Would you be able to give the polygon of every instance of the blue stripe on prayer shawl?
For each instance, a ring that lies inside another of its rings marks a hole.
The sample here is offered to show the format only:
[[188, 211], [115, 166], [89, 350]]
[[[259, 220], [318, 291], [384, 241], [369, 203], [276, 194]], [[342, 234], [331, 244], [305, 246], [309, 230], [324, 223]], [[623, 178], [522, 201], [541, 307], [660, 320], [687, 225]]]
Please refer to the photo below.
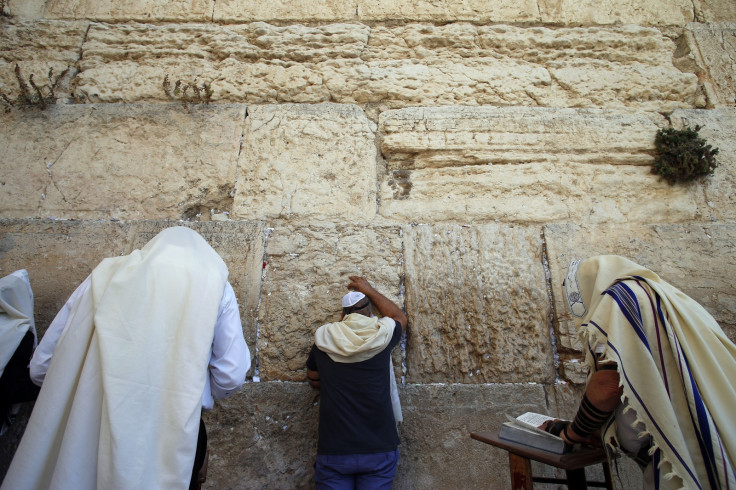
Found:
[[[708, 419], [708, 413], [693, 377], [689, 375], [697, 416], [696, 434], [702, 455], [703, 453], [706, 470], [711, 488], [717, 488], [715, 476], [712, 472], [717, 471], [710, 430], [710, 425]], [[689, 374], [690, 370], [686, 356], [685, 361]]]
[[[621, 361], [621, 355], [615, 346], [610, 342], [606, 343], [610, 349], [615, 353], [619, 360], [618, 364], [620, 373], [622, 373], [633, 394], [639, 402], [645, 411], [663, 440], [672, 451], [675, 456], [690, 476], [693, 481], [698, 485], [698, 488], [703, 489], [697, 477], [693, 470], [688, 465], [670, 441], [663, 432], [639, 394], [634, 387], [626, 371], [625, 367]], [[605, 332], [601, 327], [594, 322], [589, 323], [602, 332]]]
[[[703, 402], [693, 376], [690, 373], [689, 363], [686, 356], [681, 350], [679, 340], [673, 335], [676, 350], [680, 359], [684, 360], [685, 365], [685, 369], [680, 368], [681, 379], [685, 388], [684, 374], [686, 373], [693, 393], [694, 403], [696, 407], [697, 419], [697, 424], [688, 403], [688, 409], [700, 450], [703, 456], [708, 478], [711, 488], [716, 488], [716, 483], [715, 479], [718, 472], [714, 455], [707, 410]], [[666, 330], [669, 330], [669, 323], [662, 308], [660, 295], [655, 295], [657, 300], [657, 316]], [[719, 439], [719, 446], [722, 448]]]
[[608, 288], [603, 294], [609, 294], [617, 303], [620, 310], [625, 317], [649, 352], [651, 353], [651, 349], [643, 329], [643, 323], [641, 315], [641, 311], [638, 302], [634, 293], [630, 287], [622, 282], [619, 282]]

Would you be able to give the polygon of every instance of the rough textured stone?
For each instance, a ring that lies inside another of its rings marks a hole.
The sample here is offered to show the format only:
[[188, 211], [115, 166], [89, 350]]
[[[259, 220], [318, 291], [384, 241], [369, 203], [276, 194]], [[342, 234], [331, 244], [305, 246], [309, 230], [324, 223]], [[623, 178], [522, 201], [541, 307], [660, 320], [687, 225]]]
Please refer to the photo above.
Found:
[[676, 222], [696, 219], [707, 213], [705, 200], [698, 186], [671, 186], [650, 173], [657, 119], [604, 110], [532, 108], [443, 108], [409, 108], [381, 114], [379, 130], [383, 135], [382, 152], [388, 163], [389, 173], [381, 183], [379, 214], [388, 218], [413, 222], [494, 220], [537, 223], [563, 221], [579, 223], [626, 222]]
[[[732, 279], [736, 273], [736, 224], [684, 224], [680, 225], [606, 226], [587, 228], [570, 225], [547, 225], [544, 229], [555, 309], [558, 316], [565, 311], [560, 288], [570, 261], [596, 255], [613, 254], [625, 256], [657, 273], [664, 279], [703, 305], [716, 319], [732, 341], [736, 339], [736, 294], [732, 286]], [[559, 321], [557, 325], [558, 345], [563, 363], [583, 356], [570, 349], [579, 349], [574, 324], [570, 321]], [[574, 366], [566, 366], [565, 371], [577, 371]]]
[[468, 227], [456, 226], [419, 226], [404, 228], [407, 308], [410, 326], [407, 349], [407, 379], [411, 382], [451, 382], [474, 383], [533, 381], [549, 382], [554, 379], [548, 317], [549, 306], [542, 263], [542, 242], [539, 228], [530, 228], [490, 225]]
[[266, 232], [262, 223], [237, 221], [217, 222], [212, 221], [208, 222], [145, 221], [136, 223], [132, 230], [132, 244], [129, 250], [139, 249], [163, 229], [173, 226], [187, 226], [201, 234], [223, 259], [229, 270], [228, 280], [232, 286], [238, 300], [245, 339], [251, 353], [252, 361], [251, 375], [255, 367], [256, 327], [257, 306], [260, 300], [260, 290]]
[[296, 0], [276, 2], [253, 2], [246, 0], [220, 0], [215, 3], [213, 19], [216, 22], [249, 22], [253, 21], [298, 22], [315, 22], [344, 21], [356, 19], [356, 8], [355, 3], [338, 0], [324, 0], [316, 2], [312, 0]]
[[[92, 26], [86, 41], [77, 84], [78, 96], [104, 102], [168, 99], [161, 86], [165, 75], [191, 83], [195, 80], [211, 82], [215, 100], [245, 101], [254, 104], [279, 102], [380, 104], [392, 107], [423, 104], [624, 107], [660, 111], [704, 105], [695, 74], [681, 72], [671, 64], [675, 43], [655, 29], [632, 26], [604, 28], [565, 28], [559, 29], [453, 24], [445, 26], [415, 25], [371, 28], [357, 24], [334, 24], [316, 27], [294, 26], [278, 27], [260, 22], [248, 25], [218, 26], [193, 24]], [[601, 48], [615, 44], [615, 51]]]
[[383, 136], [381, 149], [390, 171], [495, 164], [544, 163], [542, 162], [637, 165], [649, 165], [652, 160], [651, 153], [659, 119], [648, 115], [596, 109], [571, 109], [504, 107], [414, 107], [383, 112], [379, 117], [379, 130]]
[[390, 22], [397, 19], [443, 23], [463, 21], [476, 22], [539, 22], [540, 18], [537, 4], [534, 0], [512, 1], [507, 0], [490, 3], [480, 0], [470, 0], [459, 2], [450, 1], [414, 0], [381, 0], [373, 1], [359, 0], [357, 8], [358, 19], [366, 21], [381, 21]]
[[258, 317], [259, 329], [258, 347], [260, 372], [264, 380], [306, 380], [305, 362], [312, 344], [314, 331], [323, 324], [339, 320], [341, 312], [340, 299], [347, 291], [348, 275], [364, 275], [375, 288], [399, 305], [403, 305], [401, 293], [402, 256], [401, 229], [391, 227], [378, 227], [360, 228], [325, 224], [302, 227], [279, 223], [270, 233], [266, 247], [266, 265]]
[[375, 126], [358, 107], [332, 104], [310, 105], [249, 106], [239, 162], [233, 216], [248, 218], [314, 218], [353, 222], [368, 222], [376, 213], [376, 167]]
[[313, 465], [316, 455], [319, 392], [305, 384], [272, 382], [267, 383], [247, 383], [238, 393], [218, 402], [212, 411], [205, 413], [205, 422], [208, 434], [209, 460], [205, 489], [313, 488]]
[[671, 117], [673, 125], [677, 128], [701, 126], [699, 133], [700, 137], [713, 147], [719, 149], [716, 159], [719, 164], [715, 171], [713, 176], [709, 176], [703, 180], [703, 184], [709, 212], [712, 220], [732, 222], [736, 221], [736, 142], [734, 138], [736, 131], [736, 108], [724, 108], [722, 109], [704, 111], [698, 110], [675, 111]]
[[[419, 385], [409, 384], [400, 388], [404, 422], [399, 426], [401, 442], [399, 463], [394, 488], [400, 489], [431, 488], [465, 488], [469, 489], [492, 488], [511, 488], [508, 467], [508, 453], [470, 438], [470, 432], [498, 429], [505, 420], [505, 414], [516, 415], [529, 411], [541, 413], [550, 413], [542, 386], [533, 384], [476, 385]], [[553, 477], [549, 467], [534, 463], [533, 468], [535, 475]]]
[[131, 225], [118, 222], [108, 222], [32, 220], [0, 220], [0, 277], [22, 268], [28, 270], [34, 297], [34, 308], [37, 331], [40, 338], [60, 309], [74, 290], [104, 258], [126, 254], [129, 250], [128, 237]]
[[626, 24], [649, 25], [683, 25], [694, 20], [693, 7], [692, 2], [685, 0], [677, 0], [664, 5], [657, 1], [614, 0], [603, 3], [592, 0], [538, 0], [539, 10], [543, 22], [557, 24], [589, 25], [594, 24]]
[[59, 19], [89, 19], [113, 22], [123, 22], [132, 20], [148, 22], [159, 21], [207, 21], [212, 18], [213, 10], [213, 2], [209, 0], [129, 0], [122, 1], [112, 0], [47, 0], [45, 12], [45, 17]]
[[736, 22], [736, 3], [729, 0], [694, 0], [693, 3], [695, 8], [696, 20], [700, 22]]
[[0, 157], [0, 164], [10, 172], [3, 174], [0, 189], [0, 213], [7, 217], [45, 217], [94, 219], [103, 218], [136, 219], [189, 218], [204, 213], [202, 219], [208, 219], [211, 210], [230, 211], [236, 164], [245, 110], [243, 105], [196, 106], [185, 108], [179, 105], [163, 105], [151, 106], [86, 105], [82, 106], [55, 106], [42, 112], [13, 112], [4, 115], [0, 134], [6, 145]]
[[[54, 93], [57, 98], [63, 99], [69, 96], [69, 82], [77, 72], [75, 65], [81, 55], [81, 48], [89, 24], [85, 22], [29, 21], [0, 22], [0, 92], [6, 95], [13, 103], [23, 94], [15, 72], [16, 65], [19, 67], [22, 79], [28, 91], [36, 94], [29, 81], [29, 77], [33, 76], [33, 81], [48, 98], [50, 86], [56, 85]], [[0, 100], [0, 109], [7, 106], [6, 102]], [[48, 73], [53, 70], [50, 79]]]
[[43, 16], [46, 0], [5, 0], [2, 4], [4, 8], [2, 14], [12, 18], [30, 20], [41, 19]]
[[698, 65], [704, 68], [702, 76], [709, 103], [715, 107], [736, 106], [736, 72], [734, 68], [736, 64], [736, 23], [710, 23], [706, 24], [696, 23], [689, 24], [687, 28], [687, 35], [691, 50]]

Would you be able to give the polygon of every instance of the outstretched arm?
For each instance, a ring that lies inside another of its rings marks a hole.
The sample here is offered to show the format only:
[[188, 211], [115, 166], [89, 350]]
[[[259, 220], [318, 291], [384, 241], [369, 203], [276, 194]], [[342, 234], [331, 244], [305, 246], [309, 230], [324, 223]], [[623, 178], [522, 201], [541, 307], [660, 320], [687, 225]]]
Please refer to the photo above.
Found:
[[402, 327], [402, 334], [406, 330], [408, 322], [407, 317], [399, 307], [385, 296], [373, 288], [367, 280], [361, 276], [349, 276], [350, 282], [347, 287], [353, 290], [358, 291], [366, 295], [372, 302], [378, 310], [381, 315], [387, 317], [391, 318], [400, 323]]

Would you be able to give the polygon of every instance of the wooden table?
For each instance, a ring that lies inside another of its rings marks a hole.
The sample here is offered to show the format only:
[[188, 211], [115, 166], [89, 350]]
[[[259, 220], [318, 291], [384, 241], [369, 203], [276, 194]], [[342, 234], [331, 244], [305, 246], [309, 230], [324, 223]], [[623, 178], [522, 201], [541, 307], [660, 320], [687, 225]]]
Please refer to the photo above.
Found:
[[[507, 451], [509, 456], [512, 490], [532, 490], [534, 482], [549, 484], [567, 484], [569, 489], [585, 489], [589, 487], [600, 487], [612, 490], [610, 467], [604, 450], [599, 448], [582, 448], [566, 454], [557, 454], [510, 441], [500, 439], [497, 431], [481, 431], [472, 433], [470, 438], [498, 447]], [[536, 477], [532, 476], [531, 459], [566, 471], [566, 479]], [[603, 464], [605, 482], [587, 482], [585, 475], [585, 467], [595, 464]]]

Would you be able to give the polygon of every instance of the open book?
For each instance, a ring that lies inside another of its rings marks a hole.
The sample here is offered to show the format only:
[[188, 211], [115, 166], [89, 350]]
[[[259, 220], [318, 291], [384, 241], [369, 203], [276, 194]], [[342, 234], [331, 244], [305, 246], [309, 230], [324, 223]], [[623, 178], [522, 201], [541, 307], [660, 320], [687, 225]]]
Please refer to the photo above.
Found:
[[508, 422], [503, 423], [499, 434], [499, 438], [558, 454], [562, 454], [572, 449], [572, 446], [568, 445], [559, 437], [546, 432], [538, 427], [548, 420], [553, 420], [555, 418], [532, 412], [527, 412], [515, 418], [507, 414]]

